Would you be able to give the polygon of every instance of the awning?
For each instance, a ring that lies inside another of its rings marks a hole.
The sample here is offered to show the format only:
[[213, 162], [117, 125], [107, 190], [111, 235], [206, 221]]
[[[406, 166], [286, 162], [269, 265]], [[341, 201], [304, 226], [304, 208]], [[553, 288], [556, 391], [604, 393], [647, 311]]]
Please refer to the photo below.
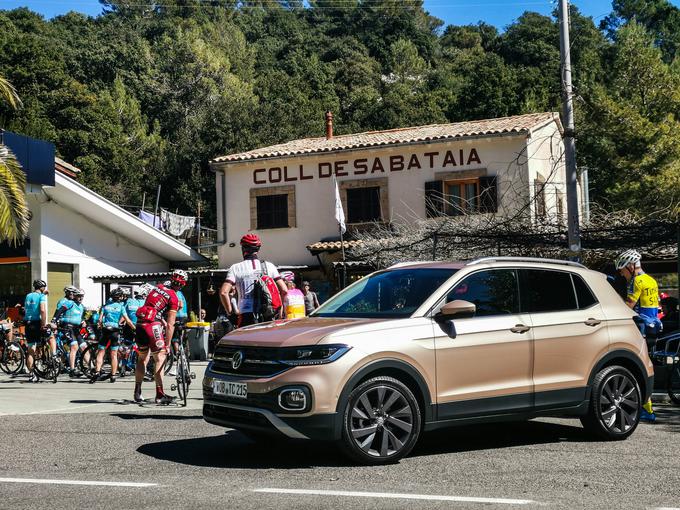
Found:
[[[149, 281], [158, 281], [171, 278], [172, 270], [165, 272], [153, 272], [145, 273], [121, 274], [94, 276], [90, 278], [96, 283], [121, 283], [140, 284]], [[210, 268], [201, 268], [197, 269], [190, 269], [186, 271], [190, 279], [205, 276], [211, 277], [218, 276], [225, 279], [228, 269]], [[281, 265], [276, 268], [281, 271], [284, 270], [303, 270], [311, 268], [308, 265], [294, 266]]]
[[354, 247], [362, 245], [364, 241], [356, 240], [346, 240], [344, 241], [322, 241], [311, 244], [306, 247], [312, 255], [317, 255], [321, 253], [334, 253], [340, 251], [343, 247], [343, 243], [345, 251]]

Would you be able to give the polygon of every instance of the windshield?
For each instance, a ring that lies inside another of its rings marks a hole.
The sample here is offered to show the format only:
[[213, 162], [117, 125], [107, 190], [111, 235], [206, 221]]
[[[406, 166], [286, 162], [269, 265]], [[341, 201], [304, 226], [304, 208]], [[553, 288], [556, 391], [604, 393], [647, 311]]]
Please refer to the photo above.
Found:
[[447, 280], [455, 273], [456, 269], [426, 268], [411, 269], [406, 268], [380, 272], [365, 278], [337, 294], [311, 315], [319, 317], [380, 318], [403, 318], [408, 317]]

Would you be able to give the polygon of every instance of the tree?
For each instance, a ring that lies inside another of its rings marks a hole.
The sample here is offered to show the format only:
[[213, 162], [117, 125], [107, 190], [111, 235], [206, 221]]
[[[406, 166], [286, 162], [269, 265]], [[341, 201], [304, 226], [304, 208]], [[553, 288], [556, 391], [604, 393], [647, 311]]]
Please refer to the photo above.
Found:
[[[8, 241], [14, 244], [19, 243], [26, 235], [28, 231], [29, 211], [25, 195], [26, 175], [15, 157], [7, 147], [0, 143], [0, 241]], [[0, 99], [15, 108], [21, 105], [21, 101], [13, 85], [0, 75]]]

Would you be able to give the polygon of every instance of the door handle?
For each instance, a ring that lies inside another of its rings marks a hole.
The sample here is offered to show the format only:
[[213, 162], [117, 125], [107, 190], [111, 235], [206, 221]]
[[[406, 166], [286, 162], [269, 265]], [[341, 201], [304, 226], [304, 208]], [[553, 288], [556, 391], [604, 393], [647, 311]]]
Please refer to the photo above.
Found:
[[593, 327], [598, 325], [601, 324], [601, 321], [593, 318], [590, 318], [585, 321], [584, 322], [585, 325]]
[[530, 327], [526, 326], [522, 324], [518, 324], [511, 328], [510, 329], [511, 332], [521, 334], [526, 332], [530, 330]]

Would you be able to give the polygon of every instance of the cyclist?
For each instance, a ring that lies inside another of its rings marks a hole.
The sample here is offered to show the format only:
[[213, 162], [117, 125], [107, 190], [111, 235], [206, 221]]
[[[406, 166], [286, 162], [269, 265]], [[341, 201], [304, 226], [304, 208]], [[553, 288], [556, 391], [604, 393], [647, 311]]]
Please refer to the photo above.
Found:
[[37, 382], [38, 378], [34, 371], [34, 359], [36, 346], [40, 343], [44, 342], [45, 338], [49, 338], [50, 351], [54, 357], [56, 354], [56, 342], [53, 335], [48, 334], [49, 328], [47, 325], [47, 285], [44, 280], [38, 279], [33, 282], [33, 287], [34, 291], [28, 294], [25, 299], [24, 308], [25, 334], [28, 348], [27, 353], [27, 367], [29, 371], [29, 382]]
[[98, 320], [98, 325], [100, 329], [103, 327], [101, 337], [99, 343], [95, 367], [95, 371], [90, 380], [90, 383], [94, 383], [98, 380], [102, 379], [101, 370], [106, 350], [108, 345], [110, 350], [111, 360], [111, 373], [109, 377], [111, 383], [116, 381], [118, 367], [117, 352], [120, 346], [120, 325], [123, 320], [128, 326], [132, 327], [132, 323], [126, 313], [123, 301], [125, 295], [122, 289], [116, 288], [111, 291], [111, 301], [104, 305], [101, 309]]
[[69, 340], [69, 376], [73, 378], [82, 376], [75, 368], [75, 364], [78, 348], [83, 352], [87, 345], [80, 332], [85, 323], [83, 320], [84, 308], [82, 302], [84, 295], [84, 291], [71, 286], [64, 288], [66, 296], [58, 303], [53, 320], [53, 324], [60, 326], [69, 333], [61, 337], [62, 341]]
[[[177, 312], [174, 333], [172, 340], [172, 348], [175, 353], [179, 353], [179, 343], [182, 331], [188, 321], [187, 302], [182, 290], [175, 291], [179, 301], [179, 309]], [[176, 368], [173, 366], [167, 375], [176, 376]], [[168, 287], [172, 284], [168, 280], [164, 285]]]
[[[162, 378], [167, 349], [166, 339], [172, 339], [174, 335], [176, 316], [179, 309], [179, 301], [176, 292], [186, 285], [188, 278], [187, 273], [182, 270], [174, 270], [170, 280], [170, 287], [161, 284], [149, 292], [144, 304], [137, 312], [136, 340], [139, 351], [139, 356], [136, 364], [134, 398], [135, 402], [142, 402], [141, 389], [150, 350], [153, 355], [155, 363], [155, 370], [154, 377], [156, 384], [156, 393], [155, 402], [161, 404], [168, 404], [173, 402], [174, 398], [164, 393]], [[165, 328], [163, 322], [163, 314], [167, 314], [165, 320]]]
[[290, 271], [281, 272], [281, 276], [285, 282], [288, 290], [284, 300], [284, 311], [286, 319], [300, 318], [305, 317], [305, 297], [301, 290], [297, 289], [294, 279], [295, 277], [294, 273]]
[[128, 317], [132, 323], [132, 328], [126, 324], [124, 327], [124, 338], [131, 341], [134, 340], [135, 329], [137, 321], [136, 311], [143, 305], [148, 292], [144, 287], [134, 290], [134, 297], [128, 297], [125, 302], [125, 309]]
[[[642, 320], [639, 325], [642, 334], [647, 338], [654, 338], [661, 332], [662, 326], [661, 321], [657, 318], [659, 301], [658, 294], [658, 286], [657, 281], [642, 270], [640, 253], [632, 249], [621, 253], [615, 262], [616, 269], [626, 280], [628, 284], [626, 303], [631, 309], [636, 309]], [[653, 410], [651, 398], [644, 404], [641, 414], [640, 420], [653, 422], [656, 418]]]
[[[288, 289], [281, 278], [277, 268], [269, 262], [261, 262], [258, 258], [258, 254], [261, 248], [261, 241], [257, 235], [251, 233], [243, 236], [240, 242], [244, 261], [232, 265], [228, 270], [226, 279], [220, 291], [220, 300], [228, 315], [232, 315], [232, 306], [230, 298], [230, 292], [233, 287], [237, 287], [239, 312], [237, 322], [237, 328], [258, 322], [262, 319], [257, 316], [258, 311], [254, 309], [254, 301], [253, 297], [255, 286], [255, 281], [265, 273], [276, 282], [282, 304]], [[280, 317], [281, 310], [273, 316]]]

